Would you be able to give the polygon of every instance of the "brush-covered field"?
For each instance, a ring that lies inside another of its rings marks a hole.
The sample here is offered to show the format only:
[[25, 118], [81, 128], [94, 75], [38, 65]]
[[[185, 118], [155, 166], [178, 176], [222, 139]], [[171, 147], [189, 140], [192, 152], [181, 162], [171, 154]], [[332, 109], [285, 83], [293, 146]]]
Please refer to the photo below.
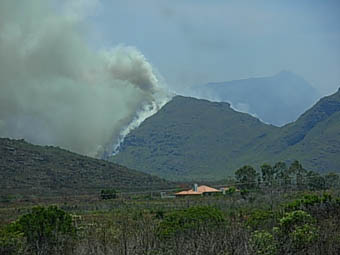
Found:
[[158, 193], [122, 193], [111, 199], [102, 199], [100, 195], [51, 197], [43, 199], [23, 199], [2, 200], [0, 206], [0, 254], [213, 254], [340, 254], [340, 191], [339, 187], [315, 191], [308, 189], [276, 189], [263, 185], [250, 190], [232, 189], [224, 195], [175, 198], [161, 198]]

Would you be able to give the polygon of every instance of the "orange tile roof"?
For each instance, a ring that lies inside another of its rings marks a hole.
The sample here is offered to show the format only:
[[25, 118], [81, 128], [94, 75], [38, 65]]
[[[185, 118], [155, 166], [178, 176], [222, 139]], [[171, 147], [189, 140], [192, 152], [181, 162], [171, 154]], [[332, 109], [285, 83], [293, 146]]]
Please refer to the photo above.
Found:
[[210, 192], [220, 192], [220, 191], [216, 189], [205, 185], [202, 185], [197, 188], [198, 192], [203, 192], [201, 193]]
[[182, 191], [175, 194], [176, 195], [200, 195], [203, 193], [201, 192], [196, 192], [192, 190], [187, 190], [189, 191]]
[[215, 192], [220, 192], [220, 190], [215, 189], [211, 187], [204, 185], [202, 185], [197, 188], [197, 192], [196, 192], [192, 189], [186, 191], [182, 191], [175, 194], [176, 195], [200, 195], [204, 193]]

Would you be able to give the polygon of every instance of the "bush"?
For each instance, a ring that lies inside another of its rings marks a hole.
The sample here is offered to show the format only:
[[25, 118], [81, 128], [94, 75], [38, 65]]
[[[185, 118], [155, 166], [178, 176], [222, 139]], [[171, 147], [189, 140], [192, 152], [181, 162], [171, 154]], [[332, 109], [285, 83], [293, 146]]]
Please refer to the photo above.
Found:
[[318, 235], [318, 229], [314, 225], [316, 222], [314, 218], [306, 212], [301, 210], [297, 210], [285, 214], [285, 216], [281, 218], [279, 222], [279, 226], [275, 231], [278, 235], [278, 239], [281, 244], [281, 248], [286, 250], [285, 252], [289, 251], [295, 253], [299, 251], [306, 249], [317, 239]]
[[100, 195], [101, 199], [113, 199], [117, 198], [117, 191], [114, 189], [107, 189], [105, 190], [101, 190], [101, 194]]
[[207, 228], [211, 228], [219, 226], [224, 220], [222, 213], [219, 209], [207, 206], [199, 206], [197, 207], [192, 207], [185, 210], [174, 211], [164, 217], [164, 220], [160, 223], [159, 232], [159, 236], [162, 238], [166, 238], [185, 232], [198, 230], [201, 227]]
[[295, 227], [299, 225], [303, 225], [307, 223], [314, 223], [315, 220], [307, 213], [306, 212], [301, 210], [297, 210], [289, 213], [286, 213], [285, 216], [281, 218], [279, 223], [281, 231], [284, 233], [286, 233], [291, 231], [296, 228]]
[[62, 249], [69, 238], [74, 236], [76, 231], [73, 225], [71, 216], [67, 213], [55, 206], [51, 206], [47, 208], [39, 206], [33, 208], [31, 212], [20, 217], [16, 222], [12, 223], [12, 231], [18, 233], [22, 233], [26, 240], [28, 246], [32, 253], [41, 254], [51, 254], [55, 248]]
[[2, 229], [0, 229], [0, 254], [7, 255], [20, 253], [24, 246], [24, 239], [22, 233], [19, 232], [14, 229], [12, 225], [8, 225]]
[[267, 210], [263, 210], [257, 209], [252, 212], [246, 222], [246, 225], [252, 228], [253, 229], [257, 229], [261, 227], [263, 227], [267, 225], [272, 221], [274, 220], [274, 213], [271, 211]]
[[272, 234], [266, 231], [256, 231], [252, 233], [250, 241], [255, 254], [262, 255], [272, 255], [277, 254], [277, 243], [276, 243]]
[[309, 246], [311, 244], [317, 239], [318, 235], [318, 229], [314, 226], [309, 224], [305, 224], [301, 226], [297, 226], [294, 231], [290, 234], [294, 247], [296, 250], [300, 250], [304, 248]]

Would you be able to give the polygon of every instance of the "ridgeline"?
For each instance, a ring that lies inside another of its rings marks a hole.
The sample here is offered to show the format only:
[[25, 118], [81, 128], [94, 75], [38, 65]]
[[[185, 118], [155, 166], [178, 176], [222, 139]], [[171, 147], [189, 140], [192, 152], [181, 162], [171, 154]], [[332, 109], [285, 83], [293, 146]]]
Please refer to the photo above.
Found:
[[209, 179], [220, 179], [233, 174], [236, 169], [247, 164], [257, 167], [265, 162], [272, 164], [278, 161], [284, 161], [288, 163], [299, 160], [307, 169], [322, 172], [340, 172], [340, 90], [334, 94], [323, 98], [294, 122], [279, 128], [271, 125], [265, 124], [251, 115], [235, 111], [226, 103], [220, 103], [180, 96], [176, 96], [156, 114], [143, 122], [140, 127], [132, 131], [125, 139], [121, 147], [120, 153], [114, 156], [111, 160], [120, 164], [146, 172], [174, 180]]
[[4, 138], [0, 138], [0, 177], [1, 195], [12, 194], [51, 195], [76, 195], [90, 193], [99, 193], [102, 188], [113, 188], [119, 191], [131, 191], [161, 189], [171, 186], [170, 182], [164, 180], [154, 176], [129, 169], [120, 165], [101, 160], [80, 155], [57, 147], [33, 145], [22, 140], [13, 140]]

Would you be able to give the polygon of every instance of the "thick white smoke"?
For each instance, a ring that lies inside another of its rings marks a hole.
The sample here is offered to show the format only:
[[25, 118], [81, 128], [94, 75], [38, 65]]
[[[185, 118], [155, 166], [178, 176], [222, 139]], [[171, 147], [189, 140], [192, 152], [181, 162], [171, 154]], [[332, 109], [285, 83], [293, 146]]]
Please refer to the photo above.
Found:
[[147, 104], [143, 105], [143, 108], [136, 113], [136, 115], [132, 121], [126, 126], [122, 129], [119, 135], [118, 139], [115, 139], [113, 144], [107, 147], [105, 151], [105, 155], [103, 155], [104, 159], [107, 156], [115, 155], [119, 152], [121, 143], [123, 142], [125, 137], [134, 129], [138, 127], [144, 120], [156, 113], [163, 106], [170, 100], [170, 94], [166, 97], [162, 96], [157, 99], [161, 99], [161, 101], [157, 100], [153, 101], [151, 104]]
[[[33, 143], [57, 145], [83, 154], [92, 155], [102, 152], [108, 142], [121, 140], [123, 135], [160, 107], [168, 98], [161, 87], [152, 67], [141, 53], [134, 48], [121, 46], [108, 50], [95, 51], [88, 46], [82, 25], [82, 14], [76, 12], [82, 4], [70, 4], [71, 8], [60, 8], [58, 13], [45, 0], [25, 1], [1, 0], [0, 5], [0, 137], [24, 138]], [[81, 1], [73, 1], [73, 3], [81, 3]]]

